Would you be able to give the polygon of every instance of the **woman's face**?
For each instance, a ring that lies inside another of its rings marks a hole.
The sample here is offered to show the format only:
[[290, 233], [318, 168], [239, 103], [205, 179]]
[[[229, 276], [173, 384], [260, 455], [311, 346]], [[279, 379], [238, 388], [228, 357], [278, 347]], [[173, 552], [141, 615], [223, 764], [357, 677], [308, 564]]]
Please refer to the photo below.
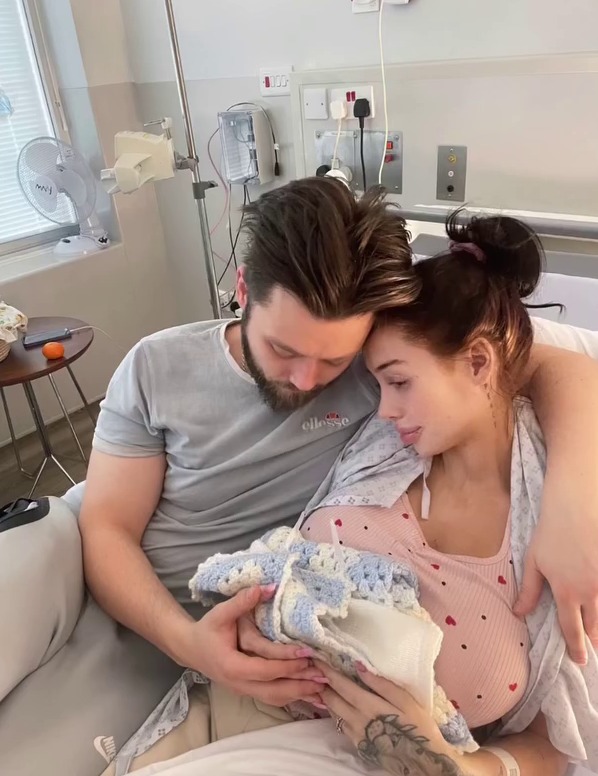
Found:
[[394, 422], [405, 446], [412, 445], [421, 456], [429, 457], [443, 453], [460, 444], [473, 435], [488, 415], [488, 402], [483, 372], [467, 353], [455, 359], [440, 359], [423, 345], [415, 343], [403, 335], [398, 328], [390, 326], [375, 330], [366, 344], [365, 353], [367, 366], [380, 384], [381, 392], [379, 415]]

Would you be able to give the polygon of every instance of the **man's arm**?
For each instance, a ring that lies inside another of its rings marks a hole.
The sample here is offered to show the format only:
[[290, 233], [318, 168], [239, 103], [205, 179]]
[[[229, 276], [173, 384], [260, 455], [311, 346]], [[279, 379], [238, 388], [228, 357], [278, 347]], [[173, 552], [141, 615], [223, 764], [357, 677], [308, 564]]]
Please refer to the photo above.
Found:
[[533, 349], [528, 390], [544, 434], [547, 447], [547, 470], [543, 495], [542, 516], [532, 545], [528, 552], [524, 583], [516, 610], [517, 614], [526, 614], [533, 610], [538, 601], [544, 579], [550, 583], [558, 609], [560, 622], [572, 658], [581, 663], [586, 662], [587, 656], [584, 627], [594, 646], [598, 647], [598, 483], [598, 364], [587, 356], [536, 344]]
[[141, 539], [158, 503], [162, 491], [165, 468], [165, 454], [140, 458], [122, 458], [95, 451], [91, 456], [80, 520], [83, 545], [85, 575], [88, 586], [101, 607], [117, 620], [141, 635], [179, 663], [184, 659], [180, 653], [184, 635], [193, 621], [159, 580], [141, 546]]
[[141, 546], [142, 536], [161, 496], [165, 467], [165, 454], [132, 458], [113, 456], [94, 450], [91, 457], [80, 521], [86, 580], [96, 600], [110, 615], [148, 640], [182, 666], [192, 668], [242, 694], [250, 695], [271, 704], [282, 705], [300, 698], [311, 699], [321, 688], [321, 683], [312, 680], [322, 675], [302, 656], [297, 659], [297, 650], [289, 646], [271, 644], [245, 628], [251, 652], [265, 657], [249, 657], [239, 651], [239, 621], [248, 616], [259, 602], [272, 595], [273, 591], [246, 590], [233, 599], [215, 607], [197, 623], [174, 598], [158, 578]]

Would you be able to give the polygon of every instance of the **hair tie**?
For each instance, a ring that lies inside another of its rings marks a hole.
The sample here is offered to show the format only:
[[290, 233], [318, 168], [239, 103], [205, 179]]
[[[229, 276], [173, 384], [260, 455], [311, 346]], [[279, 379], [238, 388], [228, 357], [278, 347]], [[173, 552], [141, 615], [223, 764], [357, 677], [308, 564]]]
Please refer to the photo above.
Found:
[[487, 259], [485, 252], [476, 244], [471, 242], [457, 242], [451, 241], [449, 247], [450, 251], [454, 253], [461, 252], [466, 252], [472, 254], [480, 263], [485, 263]]

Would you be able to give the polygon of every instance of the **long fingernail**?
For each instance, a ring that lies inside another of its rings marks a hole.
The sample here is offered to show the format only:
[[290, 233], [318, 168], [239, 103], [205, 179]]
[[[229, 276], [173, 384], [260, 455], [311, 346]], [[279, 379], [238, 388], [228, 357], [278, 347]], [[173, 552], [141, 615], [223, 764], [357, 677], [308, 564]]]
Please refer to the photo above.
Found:
[[278, 587], [274, 584], [261, 587], [261, 595], [264, 600], [270, 600], [275, 594]]
[[317, 702], [313, 702], [312, 705], [316, 708], [327, 711], [329, 709], [328, 708], [325, 704]]
[[355, 665], [357, 669], [360, 673], [366, 673], [367, 669], [365, 665], [359, 661], [356, 661]]
[[304, 648], [297, 650], [295, 654], [297, 658], [312, 658], [316, 655], [315, 654], [313, 650], [309, 648]]
[[319, 676], [318, 677], [314, 677], [312, 681], [313, 681], [319, 684], [326, 685], [330, 685], [330, 681], [325, 677]]

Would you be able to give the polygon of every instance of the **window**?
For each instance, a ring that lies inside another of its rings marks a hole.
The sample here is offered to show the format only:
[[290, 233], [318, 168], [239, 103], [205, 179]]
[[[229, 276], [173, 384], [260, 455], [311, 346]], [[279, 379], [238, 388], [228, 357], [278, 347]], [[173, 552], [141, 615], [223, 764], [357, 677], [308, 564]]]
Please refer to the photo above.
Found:
[[16, 174], [17, 161], [21, 148], [34, 137], [45, 136], [64, 137], [65, 125], [57, 120], [54, 110], [59, 103], [40, 28], [34, 0], [0, 0], [0, 255], [54, 240], [65, 232], [39, 214], [31, 206], [22, 193]]

